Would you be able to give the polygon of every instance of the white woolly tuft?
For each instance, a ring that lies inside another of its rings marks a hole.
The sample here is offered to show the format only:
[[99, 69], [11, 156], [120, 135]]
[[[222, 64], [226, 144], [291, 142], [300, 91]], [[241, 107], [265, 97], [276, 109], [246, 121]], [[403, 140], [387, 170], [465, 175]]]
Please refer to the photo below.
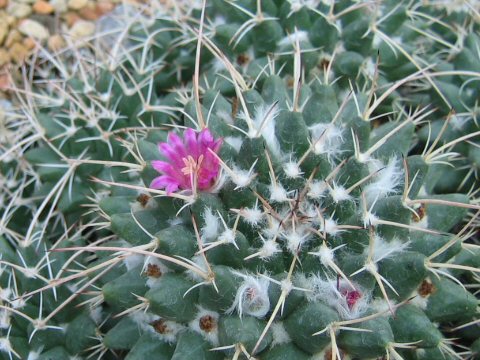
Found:
[[280, 183], [275, 184], [277, 185], [271, 185], [269, 186], [270, 196], [270, 200], [274, 202], [286, 202], [289, 200], [287, 191], [285, 189]]
[[36, 350], [30, 351], [28, 355], [27, 360], [35, 360], [39, 359], [40, 356], [42, 351], [43, 351], [43, 347], [40, 348]]
[[335, 202], [336, 203], [347, 200], [351, 200], [351, 197], [347, 191], [343, 186], [333, 183], [331, 187], [329, 188], [329, 192], [332, 198]]
[[102, 312], [102, 308], [101, 306], [97, 306], [93, 308], [90, 307], [89, 310], [89, 314], [92, 320], [98, 325], [102, 322], [103, 316]]
[[[139, 211], [156, 209], [158, 208], [158, 204], [153, 197], [150, 197], [147, 201], [145, 205], [143, 205], [138, 201], [134, 201], [130, 203], [132, 212], [134, 213]], [[139, 196], [143, 193], [139, 192]]]
[[327, 183], [324, 181], [320, 181], [314, 180], [316, 181], [312, 181], [309, 185], [309, 189], [307, 193], [307, 197], [314, 199], [318, 199], [317, 200], [322, 198], [325, 197], [325, 193], [328, 189]]
[[313, 8], [317, 8], [317, 7], [320, 2], [320, 0], [287, 0], [290, 5], [290, 13], [289, 15], [299, 11], [304, 7]]
[[253, 208], [243, 208], [240, 213], [243, 218], [248, 224], [252, 226], [256, 226], [262, 222], [263, 220], [264, 215], [262, 211], [258, 208], [257, 207]]
[[395, 300], [389, 299], [389, 303], [383, 298], [377, 298], [370, 302], [370, 309], [374, 311], [376, 313], [384, 313], [386, 317], [391, 315], [390, 308], [397, 303]]
[[12, 351], [11, 343], [10, 342], [8, 338], [0, 338], [0, 352], [4, 352], [11, 353]]
[[220, 220], [216, 213], [215, 215], [210, 208], [206, 207], [203, 213], [203, 218], [205, 223], [201, 230], [202, 238], [205, 240], [209, 240], [214, 239], [218, 236], [220, 229]]
[[[123, 260], [123, 262], [127, 270], [131, 270], [143, 264], [144, 260], [144, 256], [143, 255], [135, 254], [131, 254], [133, 255], [126, 256]], [[131, 247], [131, 244], [126, 241], [122, 239], [121, 242], [121, 246], [127, 248]]]
[[308, 40], [308, 32], [302, 30], [298, 30], [289, 34], [278, 42], [279, 47], [280, 46], [286, 46], [297, 43], [297, 41], [299, 42], [303, 42], [307, 40]]
[[228, 244], [235, 244], [235, 240], [236, 236], [235, 231], [234, 231], [231, 229], [225, 229], [220, 235], [218, 239], [220, 240], [218, 241], [222, 241]]
[[319, 217], [315, 205], [307, 201], [301, 201], [300, 206], [301, 212], [308, 218], [309, 218], [310, 222], [312, 225], [316, 225], [320, 224], [321, 219]]
[[266, 259], [276, 254], [277, 253], [281, 252], [281, 250], [279, 246], [273, 239], [269, 239], [269, 240], [264, 241], [263, 246], [260, 248], [259, 253], [259, 258], [262, 259]]
[[323, 265], [327, 267], [333, 262], [334, 256], [334, 251], [324, 244], [323, 243], [318, 252], [318, 255], [322, 264]]
[[324, 4], [329, 7], [331, 7], [334, 3], [335, 5], [335, 0], [323, 0], [319, 1], [323, 4]]
[[131, 270], [136, 268], [139, 266], [144, 264], [144, 255], [136, 254], [132, 254], [134, 255], [129, 255], [124, 258], [123, 261], [128, 271], [132, 271]]
[[[192, 256], [191, 261], [193, 261], [197, 267], [201, 269], [204, 273], [208, 273], [208, 267], [205, 261], [205, 257], [201, 255], [197, 255], [193, 257]], [[205, 280], [197, 273], [191, 270], [186, 270], [185, 273], [189, 278], [195, 281], [202, 282]]]
[[241, 169], [234, 165], [232, 168], [233, 173], [234, 174], [230, 176], [232, 181], [236, 186], [237, 189], [247, 187], [252, 181], [255, 177], [257, 175], [253, 172], [253, 168], [249, 170], [245, 170]]
[[313, 149], [315, 154], [320, 155], [326, 155], [330, 163], [333, 163], [337, 156], [342, 152], [341, 147], [344, 141], [343, 136], [343, 132], [341, 128], [334, 125], [330, 123], [321, 123], [313, 126], [309, 127], [310, 132], [311, 130]]
[[267, 238], [273, 238], [277, 236], [279, 230], [280, 222], [276, 219], [272, 217], [268, 217], [268, 226], [262, 229], [262, 234]]
[[148, 324], [155, 320], [156, 319], [158, 319], [158, 316], [148, 312], [142, 311], [138, 311], [131, 313], [128, 315], [134, 322], [142, 327], [142, 328], [147, 329], [147, 326], [150, 327]]
[[289, 161], [283, 165], [283, 169], [285, 173], [288, 178], [297, 178], [304, 174], [303, 173], [297, 163], [293, 161]]
[[325, 232], [330, 235], [334, 236], [346, 230], [340, 229], [339, 229], [336, 221], [332, 218], [328, 218], [321, 222], [320, 221], [320, 226], [319, 230], [322, 232]]
[[243, 139], [239, 137], [238, 137], [229, 136], [224, 138], [224, 141], [228, 144], [238, 153], [239, 153], [243, 142]]
[[363, 68], [368, 77], [372, 77], [375, 76], [376, 69], [377, 65], [376, 64], [372, 59], [373, 58], [367, 58], [367, 59], [362, 65]]
[[[220, 72], [224, 70], [225, 70], [225, 66], [224, 62], [219, 59], [216, 56], [212, 61], [212, 67], [215, 72], [216, 73]], [[180, 54], [180, 56], [187, 56], [184, 51], [181, 51]], [[183, 52], [183, 54], [181, 53]]]
[[181, 218], [177, 217], [173, 218], [167, 220], [169, 221], [167, 221], [170, 226], [174, 226], [178, 225], [183, 224], [183, 220]]
[[[380, 199], [390, 195], [396, 192], [403, 178], [403, 175], [401, 169], [398, 165], [398, 161], [393, 157], [384, 168], [379, 170], [378, 174], [374, 177], [374, 181], [367, 185], [364, 191], [367, 202], [367, 204], [372, 204], [376, 199]], [[374, 162], [370, 162], [369, 165], [371, 164], [376, 168], [378, 165]], [[371, 171], [377, 171], [377, 169], [371, 169]]]
[[[275, 120], [280, 111], [277, 105], [268, 105], [264, 104], [255, 108], [255, 112], [252, 121], [252, 128], [249, 129], [248, 138], [255, 138], [262, 136], [265, 140], [267, 146], [272, 154], [277, 158], [282, 158], [282, 152], [278, 141], [275, 134]], [[239, 113], [238, 118], [243, 119], [247, 119], [246, 115], [243, 111]]]
[[422, 348], [419, 348], [415, 350], [416, 354], [418, 358], [423, 358], [425, 356], [426, 350]]
[[12, 293], [11, 289], [7, 288], [0, 288], [0, 300], [7, 302], [10, 300]]
[[273, 322], [271, 326], [272, 337], [272, 341], [271, 346], [273, 347], [277, 345], [284, 344], [291, 342], [290, 336], [288, 334], [282, 322]]
[[[218, 110], [216, 113], [217, 117], [219, 117], [221, 121], [222, 120], [227, 124], [233, 124], [233, 119], [231, 113], [223, 110]], [[226, 137], [225, 140], [228, 143], [233, 146], [229, 141], [227, 141], [227, 138], [233, 139], [235, 137]]]
[[[380, 261], [391, 257], [398, 253], [404, 252], [409, 246], [410, 242], [402, 242], [398, 239], [394, 239], [388, 242], [377, 234], [375, 234], [374, 244], [373, 249], [373, 257], [372, 259], [375, 264]], [[368, 254], [368, 247], [364, 250], [364, 254]]]
[[[219, 342], [218, 337], [218, 324], [219, 314], [216, 312], [204, 309], [199, 306], [198, 309], [199, 310], [194, 320], [191, 321], [188, 325], [189, 328], [195, 332], [203, 336], [208, 342], [214, 346], [218, 346]], [[203, 317], [210, 317], [213, 321], [212, 328], [207, 331], [201, 328], [200, 322]]]
[[232, 272], [236, 275], [245, 279], [238, 289], [236, 295], [234, 302], [231, 307], [227, 311], [227, 313], [231, 313], [235, 310], [237, 311], [240, 318], [245, 314], [260, 318], [264, 317], [268, 312], [270, 308], [270, 302], [268, 294], [269, 280], [262, 277], [256, 277], [251, 275], [247, 275], [239, 272]]
[[413, 305], [423, 310], [426, 310], [428, 303], [428, 297], [424, 297], [420, 296], [417, 292], [414, 292], [411, 297], [413, 297], [409, 302]]
[[370, 226], [374, 226], [378, 224], [379, 219], [376, 215], [369, 211], [368, 211], [363, 215], [363, 219], [364, 227], [366, 228]]
[[34, 267], [25, 267], [23, 271], [24, 276], [31, 279], [34, 279], [38, 277], [39, 273], [38, 269]]
[[212, 22], [212, 26], [216, 27], [220, 25], [226, 24], [226, 20], [225, 17], [218, 15], [214, 17]]
[[[144, 266], [146, 270], [149, 264], [157, 266], [162, 275], [171, 271], [160, 259], [153, 257], [148, 257], [146, 258]], [[153, 277], [148, 277], [146, 284], [149, 288], [156, 288], [161, 283], [162, 277], [161, 275], [159, 278]]]
[[309, 239], [311, 235], [310, 233], [304, 233], [300, 230], [302, 229], [298, 229], [294, 231], [290, 231], [287, 233], [282, 233], [282, 237], [286, 240], [286, 246], [289, 251], [293, 254], [296, 254], [301, 248]]
[[[422, 220], [418, 221], [413, 221], [415, 224], [415, 226], [424, 229], [428, 229], [428, 215], [426, 214], [424, 214]], [[416, 215], [415, 215], [411, 217], [414, 218], [416, 218]]]
[[374, 32], [373, 35], [373, 39], [372, 46], [375, 46], [375, 48], [378, 48], [383, 41], [383, 39], [377, 34], [379, 33]]
[[[343, 319], [352, 319], [360, 317], [368, 309], [371, 298], [369, 293], [368, 293], [357, 284], [354, 284], [355, 290], [343, 279], [338, 280], [324, 279], [319, 276], [313, 276], [307, 279], [308, 287], [312, 292], [307, 293], [307, 299], [310, 301], [322, 301], [335, 309]], [[352, 292], [355, 291], [362, 295], [356, 300], [354, 304], [349, 306], [347, 299], [348, 292]]]
[[151, 289], [159, 287], [161, 283], [161, 278], [149, 277], [146, 281], [146, 285]]
[[10, 318], [9, 313], [5, 310], [0, 310], [0, 329], [8, 329], [10, 325]]
[[153, 334], [161, 340], [170, 343], [177, 343], [177, 334], [181, 331], [185, 329], [185, 326], [175, 322], [171, 321], [163, 320], [163, 326], [165, 326], [165, 333], [158, 333], [152, 325], [153, 321], [162, 320], [158, 316], [148, 312], [140, 311], [132, 313], [128, 316], [142, 329]]
[[[10, 306], [15, 309], [20, 309], [26, 306], [26, 300], [23, 298], [17, 298], [9, 302]], [[74, 286], [72, 286], [76, 289], [71, 291], [74, 292], [78, 289]], [[70, 289], [70, 287], [66, 286]]]
[[451, 116], [450, 123], [455, 130], [461, 130], [464, 128], [465, 124], [467, 124], [471, 118], [471, 117], [457, 115], [455, 114], [454, 114]]

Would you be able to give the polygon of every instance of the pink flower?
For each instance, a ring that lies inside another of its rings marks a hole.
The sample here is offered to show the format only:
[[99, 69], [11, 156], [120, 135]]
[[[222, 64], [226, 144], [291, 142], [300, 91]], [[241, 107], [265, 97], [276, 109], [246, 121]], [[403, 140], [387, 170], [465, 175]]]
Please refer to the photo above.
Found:
[[208, 129], [197, 132], [190, 128], [184, 131], [183, 141], [178, 135], [173, 132], [168, 133], [168, 142], [159, 144], [159, 151], [167, 161], [156, 160], [152, 162], [153, 168], [163, 175], [161, 175], [153, 180], [150, 187], [157, 189], [165, 189], [169, 195], [178, 190], [209, 190], [214, 184], [218, 177], [220, 169], [220, 165], [216, 156], [210, 152], [212, 151], [217, 154], [222, 144], [222, 139], [215, 140]]

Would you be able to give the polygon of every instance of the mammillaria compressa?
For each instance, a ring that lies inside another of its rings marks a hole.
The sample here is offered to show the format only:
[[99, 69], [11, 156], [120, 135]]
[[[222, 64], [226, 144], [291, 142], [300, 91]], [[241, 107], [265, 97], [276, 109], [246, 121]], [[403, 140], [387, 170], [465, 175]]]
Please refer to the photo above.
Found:
[[294, 360], [403, 359], [407, 360], [478, 359], [480, 344], [478, 293], [480, 258], [478, 237], [479, 91], [479, 11], [477, 2], [354, 1], [208, 0], [204, 1], [151, 1], [139, 13], [129, 12], [118, 31], [97, 35], [88, 50], [74, 48], [54, 54], [43, 51], [31, 61], [24, 88], [17, 87], [17, 104], [0, 117], [0, 359], [140, 359], [207, 360], [225, 359]]

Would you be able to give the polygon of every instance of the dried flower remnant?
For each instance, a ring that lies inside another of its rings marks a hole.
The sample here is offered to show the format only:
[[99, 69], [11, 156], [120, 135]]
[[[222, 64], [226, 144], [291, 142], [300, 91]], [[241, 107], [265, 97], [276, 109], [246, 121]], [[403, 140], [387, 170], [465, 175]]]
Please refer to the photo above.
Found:
[[214, 153], [218, 153], [222, 144], [222, 139], [215, 139], [207, 128], [197, 133], [192, 128], [185, 129], [183, 140], [176, 134], [172, 132], [168, 134], [168, 142], [159, 144], [159, 151], [167, 161], [158, 160], [152, 161], [153, 168], [163, 175], [161, 175], [153, 180], [150, 187], [157, 189], [164, 189], [170, 194], [178, 190], [206, 191], [212, 188], [216, 181], [220, 172], [220, 164]]
[[216, 321], [214, 317], [210, 315], [205, 315], [199, 319], [199, 325], [200, 329], [208, 333], [216, 329], [217, 326]]
[[344, 289], [340, 290], [340, 292], [345, 299], [349, 309], [351, 310], [362, 296], [361, 292], [357, 290], [353, 290]]

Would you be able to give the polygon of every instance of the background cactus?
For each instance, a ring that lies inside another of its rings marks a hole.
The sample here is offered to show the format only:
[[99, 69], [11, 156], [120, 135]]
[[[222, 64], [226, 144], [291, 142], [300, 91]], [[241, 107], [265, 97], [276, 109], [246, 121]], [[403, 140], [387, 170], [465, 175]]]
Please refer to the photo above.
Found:
[[197, 6], [178, 4], [170, 8], [161, 2], [126, 18], [117, 33], [99, 34], [92, 42], [92, 50], [73, 49], [58, 54], [40, 53], [23, 87], [16, 89], [19, 105], [1, 117], [2, 181], [0, 288], [0, 359], [71, 359], [75, 358], [178, 359], [256, 358], [261, 359], [445, 359], [476, 357], [478, 352], [478, 247], [474, 234], [478, 227], [475, 168], [478, 164], [478, 85], [478, 6], [467, 3], [461, 8], [432, 4], [298, 1], [235, 1], [211, 0]]

